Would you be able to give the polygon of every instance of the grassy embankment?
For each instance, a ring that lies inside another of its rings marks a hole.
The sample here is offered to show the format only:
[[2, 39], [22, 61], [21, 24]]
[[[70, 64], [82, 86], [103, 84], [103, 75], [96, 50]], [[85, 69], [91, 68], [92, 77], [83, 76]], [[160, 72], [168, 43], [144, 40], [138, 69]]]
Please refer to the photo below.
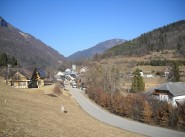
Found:
[[[63, 95], [56, 97], [46, 95], [53, 92], [54, 86], [49, 86], [39, 89], [15, 89], [11, 87], [6, 85], [0, 77], [0, 136], [13, 136], [17, 137], [28, 136], [32, 136], [47, 137], [52, 136], [72, 137], [78, 136], [81, 137], [95, 137], [93, 136], [101, 137], [130, 136], [128, 137], [137, 136], [142, 136], [137, 134], [122, 130], [105, 124], [93, 118], [83, 111], [80, 107], [74, 100], [66, 91], [62, 91]], [[61, 108], [62, 104], [68, 112], [66, 113], [61, 112]]]

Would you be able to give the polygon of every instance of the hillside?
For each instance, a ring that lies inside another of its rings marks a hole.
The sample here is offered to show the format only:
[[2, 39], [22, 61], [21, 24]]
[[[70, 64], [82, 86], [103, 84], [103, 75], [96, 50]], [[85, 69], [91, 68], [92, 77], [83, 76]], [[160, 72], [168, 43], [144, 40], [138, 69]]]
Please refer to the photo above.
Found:
[[103, 58], [107, 57], [118, 56], [141, 56], [149, 54], [152, 52], [158, 51], [169, 50], [175, 50], [177, 56], [184, 56], [185, 54], [185, 20], [181, 20], [183, 21], [176, 22], [163, 27], [159, 28], [147, 33], [145, 33], [140, 36], [139, 37], [125, 43], [121, 44], [109, 49], [104, 53]]
[[[133, 137], [137, 136], [138, 137], [142, 135], [140, 135], [119, 129], [105, 124], [88, 115], [88, 114], [83, 111], [70, 95], [63, 90], [63, 95], [56, 97], [46, 95], [53, 90], [53, 86], [44, 87], [40, 89], [15, 89], [6, 85], [0, 76], [0, 97], [1, 95], [0, 102], [0, 136], [3, 137], [55, 137], [95, 137], [93, 136], [100, 137], [115, 137], [113, 136], [119, 137], [126, 136]], [[68, 113], [61, 113], [61, 105], [64, 105]]]
[[24, 67], [39, 67], [43, 68], [60, 65], [64, 60], [65, 60], [63, 55], [60, 54], [55, 50], [45, 44], [41, 41], [37, 39], [33, 36], [29, 34], [23, 32], [7, 22], [2, 18], [0, 16], [0, 53], [6, 53], [11, 56], [14, 56], [18, 61], [19, 65], [23, 66]]
[[81, 51], [79, 51], [69, 56], [68, 59], [73, 61], [80, 60], [85, 58], [87, 59], [91, 58], [96, 54], [100, 54], [107, 50], [108, 49], [114, 47], [116, 45], [126, 42], [126, 40], [120, 39], [110, 39], [112, 40], [108, 40], [100, 43], [88, 49]]

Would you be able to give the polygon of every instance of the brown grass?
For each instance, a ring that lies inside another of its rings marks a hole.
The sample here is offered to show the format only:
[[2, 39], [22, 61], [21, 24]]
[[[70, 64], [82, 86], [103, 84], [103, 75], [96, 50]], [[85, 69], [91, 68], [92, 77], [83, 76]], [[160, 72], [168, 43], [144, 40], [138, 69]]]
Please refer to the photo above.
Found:
[[[128, 137], [137, 136], [142, 136], [137, 134], [122, 130], [105, 124], [93, 118], [83, 111], [80, 107], [72, 98], [67, 92], [62, 95], [54, 98], [46, 95], [52, 90], [54, 86], [45, 87], [42, 89], [31, 89], [21, 90], [15, 89], [6, 85], [0, 80], [0, 136], [11, 136], [20, 137], [24, 136], [51, 137], [95, 137], [93, 136], [100, 137], [113, 137], [130, 136]], [[61, 113], [61, 107], [63, 105], [67, 111], [67, 113]]]

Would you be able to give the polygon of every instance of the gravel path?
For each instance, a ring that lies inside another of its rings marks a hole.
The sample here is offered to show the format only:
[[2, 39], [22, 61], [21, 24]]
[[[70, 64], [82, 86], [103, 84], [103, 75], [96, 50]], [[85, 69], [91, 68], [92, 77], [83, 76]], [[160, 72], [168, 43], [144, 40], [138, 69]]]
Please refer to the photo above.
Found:
[[103, 122], [119, 128], [144, 135], [148, 136], [157, 137], [185, 137], [185, 132], [179, 132], [177, 131], [164, 128], [153, 126], [145, 124], [135, 121], [129, 120], [125, 118], [120, 117], [110, 113], [104, 110], [100, 107], [91, 101], [83, 95], [83, 91], [79, 90], [81, 89], [74, 88], [70, 88], [72, 87], [68, 85], [67, 88], [72, 95], [82, 108], [90, 115]]

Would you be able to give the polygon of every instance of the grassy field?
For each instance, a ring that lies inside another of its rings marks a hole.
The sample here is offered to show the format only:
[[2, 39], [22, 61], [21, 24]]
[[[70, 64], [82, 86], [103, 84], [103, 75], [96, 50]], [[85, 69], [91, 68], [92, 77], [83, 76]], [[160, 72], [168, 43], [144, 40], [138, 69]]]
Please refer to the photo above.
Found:
[[[93, 118], [83, 111], [80, 107], [74, 100], [67, 92], [68, 91], [63, 91], [63, 95], [56, 97], [48, 96], [47, 94], [51, 93], [54, 86], [50, 86], [39, 89], [27, 89], [23, 90], [15, 89], [6, 85], [5, 85], [1, 77], [0, 82], [0, 136], [5, 137], [13, 136], [14, 137], [96, 137], [121, 137], [125, 136], [129, 137], [142, 136], [137, 134], [122, 130], [105, 124]], [[61, 112], [61, 106], [63, 105], [67, 111], [67, 113]]]
[[[99, 64], [103, 65], [107, 66], [106, 65], [110, 66], [111, 65], [116, 65], [116, 67], [120, 69], [119, 70], [122, 74], [130, 72], [131, 73], [135, 71], [138, 68], [144, 72], [144, 74], [151, 74], [156, 75], [157, 72], [164, 72], [164, 71], [168, 66], [149, 66], [151, 65], [143, 66], [136, 66], [137, 62], [145, 61], [149, 61], [153, 59], [156, 60], [165, 60], [163, 59], [170, 60], [185, 60], [185, 58], [176, 56], [175, 54], [175, 50], [163, 50], [165, 51], [156, 52], [152, 52], [151, 54], [139, 57], [137, 56], [117, 56], [110, 58], [101, 60], [99, 63]], [[144, 78], [145, 87], [145, 91], [147, 91], [152, 88], [154, 88], [160, 85], [161, 84], [168, 82], [167, 79], [168, 78], [162, 77], [157, 76], [153, 78]], [[129, 81], [128, 77], [123, 77], [120, 81], [120, 87], [121, 91], [125, 91], [125, 89], [127, 89], [131, 87], [132, 81]], [[179, 66], [179, 70], [182, 71], [184, 71], [185, 70], [185, 66]], [[185, 82], [185, 77], [182, 77], [180, 78], [182, 82]]]

